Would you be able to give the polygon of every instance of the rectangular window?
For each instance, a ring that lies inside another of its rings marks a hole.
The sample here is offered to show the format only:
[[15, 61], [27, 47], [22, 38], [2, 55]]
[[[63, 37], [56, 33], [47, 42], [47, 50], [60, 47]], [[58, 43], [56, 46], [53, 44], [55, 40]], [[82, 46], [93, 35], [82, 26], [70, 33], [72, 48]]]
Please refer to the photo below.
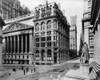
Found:
[[57, 32], [55, 31], [52, 32], [54, 33], [52, 34], [57, 35]]
[[41, 32], [41, 36], [45, 36], [45, 32]]
[[57, 40], [57, 36], [54, 36], [54, 40]]
[[54, 46], [57, 46], [57, 42], [54, 42]]
[[41, 37], [41, 41], [45, 41], [45, 37]]
[[2, 44], [2, 39], [3, 39], [1, 35], [0, 37], [0, 44]]
[[51, 42], [47, 42], [47, 47], [50, 47], [51, 46]]
[[45, 47], [45, 43], [41, 43], [41, 47]]
[[39, 47], [39, 43], [36, 43], [36, 47]]
[[51, 40], [51, 36], [47, 36], [47, 41], [50, 41]]
[[39, 38], [36, 38], [36, 42], [39, 42]]
[[39, 33], [35, 33], [35, 37], [39, 37]]
[[47, 35], [51, 35], [51, 31], [49, 31], [48, 30]]

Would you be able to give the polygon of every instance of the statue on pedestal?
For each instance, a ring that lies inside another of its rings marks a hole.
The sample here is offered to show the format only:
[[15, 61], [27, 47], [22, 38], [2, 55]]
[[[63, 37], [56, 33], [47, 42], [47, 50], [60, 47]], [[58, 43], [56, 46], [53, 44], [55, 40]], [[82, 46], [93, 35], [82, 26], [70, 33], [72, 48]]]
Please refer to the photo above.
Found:
[[80, 62], [83, 64], [89, 63], [89, 60], [90, 58], [88, 46], [86, 42], [85, 41], [82, 47], [82, 52]]

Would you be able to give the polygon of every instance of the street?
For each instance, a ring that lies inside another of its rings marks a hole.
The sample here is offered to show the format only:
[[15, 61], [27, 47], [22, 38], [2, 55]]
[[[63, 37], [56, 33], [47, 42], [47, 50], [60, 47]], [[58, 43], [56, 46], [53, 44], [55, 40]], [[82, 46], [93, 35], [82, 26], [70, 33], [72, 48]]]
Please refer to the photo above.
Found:
[[[26, 75], [23, 75], [23, 71], [19, 70], [18, 70], [15, 72], [14, 73], [11, 69], [9, 72], [9, 73], [7, 73], [3, 76], [0, 77], [0, 80], [50, 80], [54, 78], [57, 79], [55, 78], [63, 77], [69, 70], [74, 69], [78, 69], [79, 67], [79, 59], [75, 59], [77, 60], [72, 60], [59, 64], [52, 65], [52, 66], [54, 68], [49, 71], [44, 73], [40, 73], [28, 74], [26, 72]], [[10, 75], [9, 75], [10, 72], [12, 74]]]

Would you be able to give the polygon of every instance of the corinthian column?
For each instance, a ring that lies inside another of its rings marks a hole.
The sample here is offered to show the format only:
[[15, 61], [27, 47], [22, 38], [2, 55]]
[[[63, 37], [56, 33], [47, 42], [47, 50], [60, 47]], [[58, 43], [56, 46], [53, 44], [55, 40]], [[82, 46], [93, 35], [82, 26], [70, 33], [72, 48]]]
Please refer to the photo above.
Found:
[[27, 34], [25, 34], [25, 45], [26, 43], [25, 48], [25, 52], [27, 52]]
[[10, 36], [10, 48], [12, 54], [12, 36]]
[[33, 52], [33, 38], [31, 32], [29, 35], [29, 48], [30, 46], [29, 51], [29, 52]]
[[21, 35], [21, 51], [23, 54], [23, 35]]
[[16, 36], [14, 34], [14, 53], [16, 53]]
[[17, 35], [17, 51], [19, 54], [19, 35]]

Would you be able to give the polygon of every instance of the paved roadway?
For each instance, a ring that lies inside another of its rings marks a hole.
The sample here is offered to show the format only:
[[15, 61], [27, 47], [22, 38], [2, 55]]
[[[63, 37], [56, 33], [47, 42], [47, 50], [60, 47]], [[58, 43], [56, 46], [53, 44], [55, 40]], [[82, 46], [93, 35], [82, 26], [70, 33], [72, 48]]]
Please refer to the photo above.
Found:
[[[79, 68], [79, 59], [77, 60], [73, 60], [69, 61], [59, 64], [58, 64], [51, 66], [55, 68], [54, 69], [48, 72], [39, 74], [40, 73], [38, 73], [34, 75], [32, 75], [18, 79], [15, 80], [52, 80], [52, 77], [54, 78], [58, 78], [60, 74], [60, 77], [62, 77], [71, 69], [75, 69]], [[52, 76], [51, 76], [51, 75], [52, 75]]]
[[[54, 67], [53, 70], [50, 71], [45, 73], [38, 73], [24, 76], [25, 77], [22, 77], [23, 75], [23, 71], [12, 72], [12, 70], [11, 70], [3, 76], [0, 76], [0, 80], [53, 80], [51, 79], [53, 75], [53, 78], [57, 78], [59, 74], [61, 78], [63, 76], [64, 76], [66, 72], [67, 74], [68, 70], [73, 69], [79, 68], [76, 66], [79, 65], [79, 59], [77, 60], [73, 60], [69, 61], [59, 64], [54, 65], [51, 67]], [[11, 75], [9, 75], [9, 72], [11, 72]], [[21, 78], [18, 78], [19, 77]]]

